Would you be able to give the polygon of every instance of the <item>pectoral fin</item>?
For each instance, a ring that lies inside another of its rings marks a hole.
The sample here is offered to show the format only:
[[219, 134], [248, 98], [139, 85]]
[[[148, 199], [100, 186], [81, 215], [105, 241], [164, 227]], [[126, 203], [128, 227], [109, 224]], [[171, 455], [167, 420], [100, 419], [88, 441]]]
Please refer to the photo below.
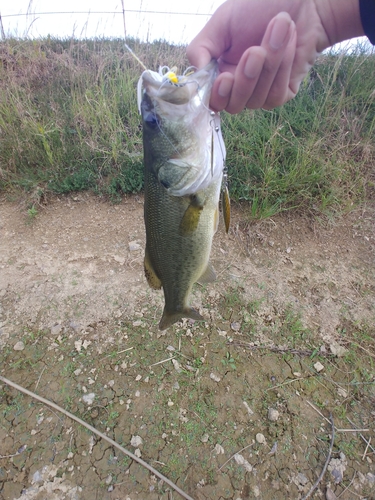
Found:
[[163, 286], [161, 281], [154, 270], [153, 266], [152, 265], [148, 254], [147, 249], [146, 249], [144, 261], [144, 266], [145, 276], [150, 287], [154, 289], [159, 289]]
[[197, 229], [201, 213], [203, 209], [203, 203], [197, 195], [191, 195], [190, 198], [190, 202], [184, 214], [180, 223], [179, 231], [182, 236], [186, 236], [192, 233]]

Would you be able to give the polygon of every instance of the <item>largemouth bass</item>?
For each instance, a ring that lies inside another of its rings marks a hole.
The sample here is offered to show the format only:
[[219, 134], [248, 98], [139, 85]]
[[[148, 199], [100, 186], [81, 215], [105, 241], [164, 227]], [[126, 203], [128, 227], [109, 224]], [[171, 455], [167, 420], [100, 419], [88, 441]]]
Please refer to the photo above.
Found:
[[194, 282], [207, 283], [217, 278], [209, 259], [213, 236], [217, 229], [219, 216], [218, 208], [225, 156], [225, 148], [221, 133], [219, 116], [208, 108], [211, 89], [217, 74], [217, 62], [212, 60], [209, 65], [198, 71], [178, 76], [168, 68], [162, 68], [158, 73], [148, 70], [143, 72], [138, 85], [138, 104], [142, 117], [143, 129], [145, 191], [144, 217], [146, 230], [146, 245], [144, 263], [146, 279], [153, 289], [164, 288], [165, 305], [159, 328], [163, 330], [183, 318], [203, 320], [202, 316], [190, 306], [190, 296]]

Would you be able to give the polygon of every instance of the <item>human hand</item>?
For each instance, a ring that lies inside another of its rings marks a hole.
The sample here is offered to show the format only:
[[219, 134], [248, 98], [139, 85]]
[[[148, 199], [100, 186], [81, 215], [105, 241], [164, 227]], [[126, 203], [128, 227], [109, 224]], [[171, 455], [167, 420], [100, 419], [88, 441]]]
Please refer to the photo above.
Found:
[[[187, 55], [191, 63], [199, 68], [204, 66], [213, 58], [218, 59], [220, 73], [213, 86], [210, 103], [211, 107], [218, 111], [225, 109], [230, 113], [237, 113], [246, 108], [254, 109], [259, 108], [270, 109], [283, 104], [295, 96], [302, 81], [313, 64], [319, 52], [334, 43], [341, 34], [327, 34], [326, 27], [332, 31], [336, 21], [330, 19], [323, 25], [322, 18], [332, 16], [330, 2], [338, 0], [249, 0], [227, 0], [213, 15], [206, 25], [187, 48]], [[348, 4], [354, 10], [353, 4], [358, 0], [340, 0], [350, 19]]]

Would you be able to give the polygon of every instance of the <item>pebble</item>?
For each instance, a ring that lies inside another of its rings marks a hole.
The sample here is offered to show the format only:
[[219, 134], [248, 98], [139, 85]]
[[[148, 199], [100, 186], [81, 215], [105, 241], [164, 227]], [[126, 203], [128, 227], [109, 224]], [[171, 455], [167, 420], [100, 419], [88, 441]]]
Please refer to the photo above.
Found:
[[324, 369], [324, 367], [319, 361], [315, 363], [314, 366], [315, 370], [319, 373], [320, 372]]
[[216, 382], [220, 382], [221, 378], [217, 375], [216, 375], [213, 373], [211, 373], [210, 376], [210, 378]]
[[128, 247], [129, 247], [129, 251], [135, 251], [140, 249], [141, 248], [140, 244], [139, 244], [135, 241], [131, 241], [133, 242], [129, 242]]
[[260, 444], [262, 444], [266, 442], [265, 436], [261, 433], [257, 433], [256, 436], [256, 441]]
[[58, 335], [60, 333], [62, 329], [62, 325], [60, 324], [55, 324], [57, 325], [52, 326], [50, 332], [53, 335]]
[[209, 439], [209, 435], [208, 434], [204, 434], [201, 439], [202, 444], [203, 443], [207, 443]]
[[137, 435], [138, 436], [132, 436], [130, 444], [134, 447], [137, 448], [143, 444], [143, 439], [141, 437]]
[[309, 482], [308, 478], [303, 474], [302, 473], [298, 473], [297, 478], [297, 479], [299, 483], [300, 484], [304, 486], [305, 485]]
[[329, 347], [332, 354], [338, 357], [342, 357], [345, 356], [348, 351], [347, 349], [336, 342], [332, 342]]
[[92, 404], [95, 398], [95, 394], [93, 393], [87, 393], [89, 394], [84, 394], [82, 398], [84, 402], [90, 405]]
[[242, 325], [238, 322], [232, 322], [230, 326], [232, 330], [237, 332], [238, 331], [240, 330], [241, 326]]
[[276, 410], [272, 408], [269, 408], [268, 411], [268, 419], [271, 421], [277, 421], [279, 417], [279, 412]]
[[18, 341], [14, 346], [14, 350], [16, 351], [20, 351], [24, 350], [25, 346], [25, 345], [22, 341]]
[[214, 450], [213, 450], [217, 455], [222, 454], [223, 454], [225, 453], [224, 449], [221, 445], [217, 443], [215, 446]]
[[234, 455], [234, 459], [238, 465], [240, 465], [244, 467], [246, 471], [250, 472], [254, 469], [253, 468], [249, 462], [241, 455], [237, 453], [237, 454]]

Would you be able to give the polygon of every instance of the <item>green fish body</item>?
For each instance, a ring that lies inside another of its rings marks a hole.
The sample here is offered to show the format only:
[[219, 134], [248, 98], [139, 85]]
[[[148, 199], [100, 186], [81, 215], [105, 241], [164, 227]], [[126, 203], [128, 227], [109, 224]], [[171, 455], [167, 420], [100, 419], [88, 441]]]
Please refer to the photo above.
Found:
[[217, 72], [217, 63], [213, 60], [207, 67], [191, 74], [178, 77], [170, 71], [166, 74], [145, 71], [140, 80], [138, 97], [143, 124], [145, 187], [144, 217], [146, 230], [145, 273], [149, 285], [155, 289], [164, 288], [165, 305], [159, 328], [163, 330], [184, 317], [199, 320], [204, 319], [190, 304], [189, 300], [194, 282], [206, 283], [215, 280], [215, 273], [209, 261], [213, 237], [218, 227], [218, 209], [225, 154], [218, 115], [209, 110], [208, 106], [211, 88]]

